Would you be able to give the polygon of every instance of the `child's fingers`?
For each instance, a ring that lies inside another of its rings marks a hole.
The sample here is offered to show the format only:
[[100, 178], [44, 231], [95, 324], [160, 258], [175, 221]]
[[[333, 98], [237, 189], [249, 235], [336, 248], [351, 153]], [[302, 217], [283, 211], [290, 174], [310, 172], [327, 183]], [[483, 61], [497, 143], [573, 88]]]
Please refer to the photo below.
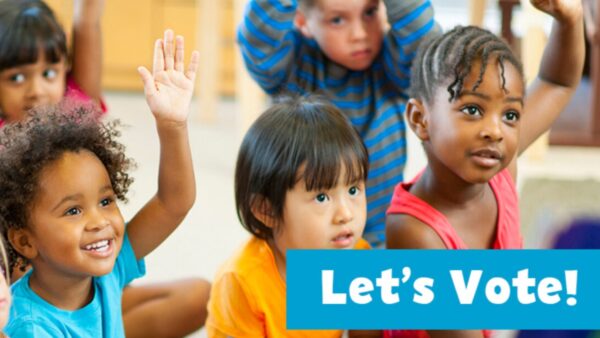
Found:
[[168, 29], [166, 29], [164, 35], [164, 41], [165, 69], [168, 70], [173, 70], [174, 68], [174, 59], [173, 55], [174, 43], [174, 34], [172, 30]]
[[137, 68], [140, 75], [142, 79], [144, 86], [144, 90], [147, 96], [153, 95], [156, 91], [156, 85], [153, 77], [149, 70], [142, 66], [141, 66]]
[[183, 72], [184, 68], [184, 39], [182, 36], [178, 35], [175, 40], [175, 70], [179, 72]]
[[199, 64], [199, 52], [197, 51], [193, 51], [191, 57], [191, 59], [186, 72], [185, 74], [188, 79], [192, 80], [192, 83], [195, 79], [196, 74]]
[[165, 70], [163, 48], [163, 43], [162, 39], [157, 39], [155, 43], [154, 55], [153, 64], [153, 73], [155, 74], [158, 72], [163, 71]]

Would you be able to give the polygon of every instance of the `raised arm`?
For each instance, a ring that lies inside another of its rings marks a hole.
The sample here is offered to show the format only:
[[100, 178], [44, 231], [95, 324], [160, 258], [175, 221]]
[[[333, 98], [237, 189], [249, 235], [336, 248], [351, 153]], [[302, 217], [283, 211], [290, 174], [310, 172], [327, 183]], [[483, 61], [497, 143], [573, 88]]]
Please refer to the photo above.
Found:
[[160, 159], [158, 181], [158, 191], [134, 217], [129, 223], [127, 229], [131, 244], [138, 259], [147, 255], [170, 235], [184, 218], [193, 205], [196, 195], [194, 174], [188, 136], [187, 121], [190, 103], [192, 97], [195, 77], [200, 55], [193, 51], [191, 60], [186, 70], [184, 70], [184, 46], [183, 37], [174, 38], [173, 30], [166, 30], [164, 40], [156, 40], [152, 75], [144, 66], [138, 69], [143, 80], [147, 104], [155, 117], [160, 143]]
[[75, 0], [74, 5], [73, 32], [73, 56], [72, 75], [75, 81], [86, 94], [99, 104], [101, 97], [102, 52], [101, 19], [105, 0]]
[[294, 59], [295, 51], [299, 37], [298, 33], [294, 31], [294, 20], [297, 8], [297, 0], [251, 0], [247, 6], [243, 20], [238, 29], [237, 38], [245, 64], [250, 74], [267, 93], [276, 93], [286, 78], [287, 72]]
[[585, 52], [582, 9], [581, 0], [530, 0], [535, 7], [549, 14], [554, 17], [553, 27], [542, 59], [538, 76], [528, 90], [525, 100], [525, 112], [522, 117], [519, 150], [519, 154], [525, 150], [540, 136], [549, 129], [552, 124], [568, 103], [580, 82], [581, 78]]
[[384, 58], [384, 66], [388, 75], [397, 86], [402, 90], [408, 89], [410, 77], [410, 68], [416, 53], [418, 46], [429, 37], [441, 34], [441, 30], [434, 20], [434, 11], [430, 1], [424, 0], [384, 0], [390, 29], [384, 40], [383, 52]]

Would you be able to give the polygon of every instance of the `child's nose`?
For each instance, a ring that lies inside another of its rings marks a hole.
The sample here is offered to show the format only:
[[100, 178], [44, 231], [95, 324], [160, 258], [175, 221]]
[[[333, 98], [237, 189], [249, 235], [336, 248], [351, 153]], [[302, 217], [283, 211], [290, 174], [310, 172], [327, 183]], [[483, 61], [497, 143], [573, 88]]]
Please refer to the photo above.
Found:
[[490, 119], [483, 127], [480, 132], [480, 137], [490, 141], [499, 142], [503, 140], [503, 135], [501, 127], [501, 122], [494, 119]]
[[358, 21], [353, 24], [352, 29], [352, 38], [355, 40], [359, 40], [364, 39], [367, 37], [367, 33], [365, 25], [362, 21]]
[[106, 216], [101, 212], [97, 211], [90, 211], [91, 215], [89, 220], [87, 223], [86, 229], [89, 231], [96, 231], [101, 230], [106, 227], [110, 224], [110, 222]]
[[42, 78], [35, 77], [31, 79], [30, 84], [28, 88], [29, 89], [27, 94], [30, 99], [36, 99], [42, 96], [44, 92], [44, 88], [45, 84]]
[[337, 205], [334, 221], [335, 224], [345, 224], [353, 220], [353, 215], [350, 204], [352, 202], [341, 200]]

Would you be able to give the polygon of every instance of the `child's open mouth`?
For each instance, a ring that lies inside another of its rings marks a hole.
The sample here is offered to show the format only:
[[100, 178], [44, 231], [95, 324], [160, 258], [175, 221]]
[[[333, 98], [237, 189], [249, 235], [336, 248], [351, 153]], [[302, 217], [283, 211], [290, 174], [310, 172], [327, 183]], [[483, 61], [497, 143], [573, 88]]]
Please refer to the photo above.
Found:
[[341, 248], [345, 248], [351, 245], [354, 237], [352, 233], [348, 231], [344, 231], [334, 238], [332, 240], [334, 247]]
[[109, 256], [112, 253], [114, 240], [110, 239], [105, 239], [99, 241], [88, 244], [83, 247], [84, 250], [91, 253], [96, 256], [103, 257]]
[[471, 156], [476, 164], [482, 167], [486, 167], [488, 168], [497, 166], [500, 162], [502, 158], [501, 154], [498, 150], [492, 149], [481, 149], [471, 153]]

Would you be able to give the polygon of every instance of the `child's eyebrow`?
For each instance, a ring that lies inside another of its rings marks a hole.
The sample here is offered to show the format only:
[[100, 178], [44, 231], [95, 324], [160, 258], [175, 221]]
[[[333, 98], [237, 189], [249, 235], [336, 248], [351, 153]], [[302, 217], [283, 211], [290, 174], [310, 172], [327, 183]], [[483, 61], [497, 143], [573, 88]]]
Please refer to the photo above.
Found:
[[515, 102], [520, 103], [521, 107], [522, 106], [524, 105], [523, 98], [524, 97], [507, 97], [505, 100], [505, 102]]
[[66, 202], [71, 201], [75, 201], [82, 198], [84, 196], [81, 194], [75, 194], [67, 196], [60, 200], [52, 210], [53, 211], [54, 211], [60, 207], [60, 206]]
[[101, 193], [107, 192], [108, 191], [112, 191], [113, 189], [112, 185], [108, 184], [107, 185], [103, 187], [98, 191]]
[[487, 101], [491, 101], [491, 97], [485, 94], [480, 93], [471, 91], [464, 90], [460, 93], [459, 97], [470, 95], [471, 96], [475, 96], [483, 99]]
[[[460, 97], [468, 95], [475, 96], [487, 101], [491, 101], [491, 97], [485, 94], [480, 93], [471, 91], [464, 90], [459, 96]], [[507, 102], [517, 102], [523, 105], [523, 97], [508, 96], [504, 101]]]
[[[54, 211], [60, 207], [60, 206], [66, 202], [71, 201], [75, 201], [79, 199], [83, 198], [83, 194], [79, 193], [80, 194], [75, 194], [66, 196], [62, 199], [56, 205], [52, 210], [53, 211]], [[112, 191], [112, 185], [108, 184], [98, 190], [100, 193], [104, 193], [108, 191]]]

